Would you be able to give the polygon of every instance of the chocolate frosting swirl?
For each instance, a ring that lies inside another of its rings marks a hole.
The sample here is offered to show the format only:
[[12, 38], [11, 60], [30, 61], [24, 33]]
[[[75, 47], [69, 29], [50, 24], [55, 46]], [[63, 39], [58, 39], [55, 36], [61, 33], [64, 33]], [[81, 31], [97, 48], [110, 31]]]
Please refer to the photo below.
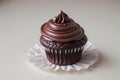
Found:
[[76, 23], [70, 18], [69, 18], [67, 14], [62, 11], [61, 12], [61, 13], [56, 17], [50, 20], [44, 24], [42, 25], [41, 30], [42, 37], [46, 39], [51, 41], [66, 42], [76, 40], [80, 40], [84, 35], [84, 31], [82, 27], [80, 27], [80, 25]]

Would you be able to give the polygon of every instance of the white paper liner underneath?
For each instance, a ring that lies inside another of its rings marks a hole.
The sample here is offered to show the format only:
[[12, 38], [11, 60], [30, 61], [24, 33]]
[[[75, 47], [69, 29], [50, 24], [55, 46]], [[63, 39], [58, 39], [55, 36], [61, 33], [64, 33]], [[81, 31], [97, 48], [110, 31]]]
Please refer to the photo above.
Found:
[[83, 69], [87, 69], [88, 67], [92, 65], [96, 62], [97, 62], [99, 55], [99, 53], [94, 46], [90, 41], [88, 41], [85, 46], [83, 50], [82, 57], [80, 61], [75, 64], [71, 65], [63, 66], [56, 65], [49, 62], [46, 57], [45, 52], [44, 46], [43, 48], [40, 43], [38, 43], [28, 51], [28, 58], [30, 62], [34, 64], [37, 68], [41, 69], [54, 70], [54, 71], [61, 70], [67, 71], [74, 70], [78, 71]]

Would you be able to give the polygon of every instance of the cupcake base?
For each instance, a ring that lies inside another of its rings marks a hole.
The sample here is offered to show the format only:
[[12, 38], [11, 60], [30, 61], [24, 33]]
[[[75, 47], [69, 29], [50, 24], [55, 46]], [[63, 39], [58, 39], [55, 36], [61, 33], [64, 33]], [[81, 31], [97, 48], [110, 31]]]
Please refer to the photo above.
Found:
[[73, 64], [77, 62], [81, 59], [81, 55], [85, 44], [86, 44], [87, 40], [87, 38], [85, 34], [80, 40], [75, 40], [67, 42], [63, 42], [51, 41], [47, 40], [45, 37], [41, 36], [40, 38], [40, 42], [45, 49], [46, 54], [48, 61], [54, 64], [59, 65], [69, 65]]
[[83, 50], [79, 50], [79, 52], [73, 53], [64, 53], [66, 52], [58, 53], [51, 53], [47, 51], [46, 52], [47, 57], [48, 61], [54, 64], [59, 65], [70, 65], [78, 62], [79, 60], [80, 62], [82, 51]]

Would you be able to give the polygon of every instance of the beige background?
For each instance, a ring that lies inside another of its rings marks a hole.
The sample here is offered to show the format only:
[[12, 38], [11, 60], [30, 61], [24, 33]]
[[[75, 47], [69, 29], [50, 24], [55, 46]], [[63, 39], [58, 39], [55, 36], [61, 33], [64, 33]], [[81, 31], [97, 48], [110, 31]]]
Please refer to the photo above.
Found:
[[[0, 0], [0, 80], [48, 80], [46, 79], [52, 80], [56, 80], [54, 79], [61, 80], [113, 80], [119, 80], [120, 78], [120, 0], [64, 0], [32, 0], [34, 1], [28, 0], [21, 0], [17, 1], [13, 0]], [[48, 72], [40, 70], [31, 65], [27, 60], [26, 54], [25, 52], [36, 43], [39, 39], [40, 34], [39, 30], [41, 25], [45, 22], [57, 15], [62, 9], [65, 12], [85, 29], [86, 34], [91, 42], [95, 45], [98, 50], [100, 51], [101, 57], [99, 60], [98, 64], [97, 64], [89, 69], [77, 72], [72, 71], [70, 72]]]

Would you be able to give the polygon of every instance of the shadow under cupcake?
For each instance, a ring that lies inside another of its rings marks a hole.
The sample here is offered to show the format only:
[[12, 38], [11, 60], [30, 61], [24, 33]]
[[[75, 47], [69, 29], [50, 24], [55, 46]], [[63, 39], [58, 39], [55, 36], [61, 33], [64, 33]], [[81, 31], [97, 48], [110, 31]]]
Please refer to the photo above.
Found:
[[86, 44], [87, 40], [87, 38], [85, 34], [84, 35], [84, 30], [80, 25], [75, 22], [70, 18], [69, 18], [67, 14], [62, 11], [61, 12], [58, 16], [54, 18], [49, 20], [48, 22], [44, 23], [41, 27], [41, 34], [40, 41], [43, 47], [44, 45], [45, 49], [45, 50], [48, 61], [54, 64], [59, 65], [69, 65], [74, 64], [80, 61], [83, 49], [84, 49], [84, 45]]

